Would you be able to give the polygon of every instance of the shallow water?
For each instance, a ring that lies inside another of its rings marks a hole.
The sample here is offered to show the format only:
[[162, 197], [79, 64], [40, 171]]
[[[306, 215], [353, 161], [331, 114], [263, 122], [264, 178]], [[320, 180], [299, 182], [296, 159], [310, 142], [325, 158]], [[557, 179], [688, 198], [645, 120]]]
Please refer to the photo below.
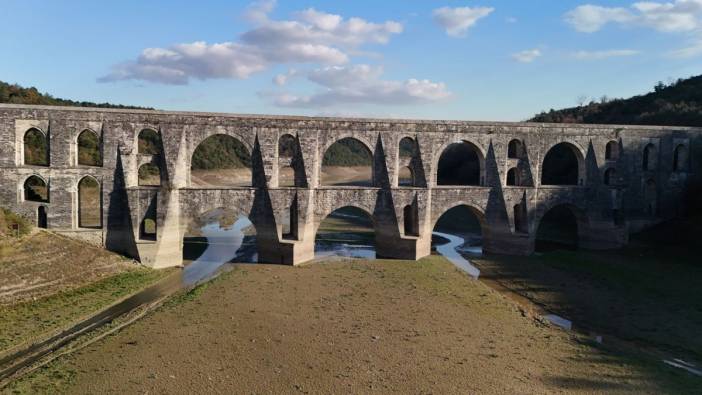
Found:
[[448, 242], [435, 247], [437, 252], [446, 258], [459, 268], [463, 270], [476, 280], [480, 275], [480, 271], [477, 267], [473, 266], [469, 260], [464, 257], [461, 253], [462, 252], [474, 254], [482, 254], [482, 247], [476, 246], [462, 247], [466, 242], [463, 237], [441, 232], [433, 232], [433, 235], [449, 240]]
[[182, 281], [184, 286], [189, 286], [208, 279], [215, 274], [220, 267], [226, 263], [241, 262], [256, 262], [257, 258], [256, 254], [251, 252], [246, 247], [245, 242], [246, 236], [243, 231], [252, 224], [248, 218], [243, 217], [236, 220], [232, 226], [228, 227], [221, 227], [218, 222], [214, 222], [207, 224], [201, 228], [202, 236], [207, 239], [207, 246], [203, 254], [194, 261], [186, 265], [182, 273]]

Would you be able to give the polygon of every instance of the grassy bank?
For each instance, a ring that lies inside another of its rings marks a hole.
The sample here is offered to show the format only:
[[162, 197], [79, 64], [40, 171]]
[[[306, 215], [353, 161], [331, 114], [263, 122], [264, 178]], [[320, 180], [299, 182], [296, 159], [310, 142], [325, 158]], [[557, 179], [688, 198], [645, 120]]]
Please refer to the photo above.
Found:
[[0, 353], [20, 344], [41, 338], [99, 310], [155, 282], [166, 275], [170, 271], [158, 271], [142, 268], [135, 268], [127, 271], [72, 290], [62, 292], [36, 300], [8, 306], [0, 306]]

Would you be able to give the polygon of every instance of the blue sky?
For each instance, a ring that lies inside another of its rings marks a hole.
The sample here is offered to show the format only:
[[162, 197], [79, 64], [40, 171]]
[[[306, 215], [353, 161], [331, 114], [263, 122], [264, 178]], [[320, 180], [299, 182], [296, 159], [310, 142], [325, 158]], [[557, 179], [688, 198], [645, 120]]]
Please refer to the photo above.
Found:
[[523, 120], [542, 110], [576, 105], [579, 97], [624, 97], [649, 91], [656, 82], [699, 74], [702, 63], [702, 0], [632, 1], [505, 0], [501, 1], [294, 1], [122, 1], [118, 2], [2, 0], [3, 22], [0, 26], [0, 80], [34, 87], [62, 98], [148, 106], [161, 109], [249, 113], [365, 116], [484, 120]]

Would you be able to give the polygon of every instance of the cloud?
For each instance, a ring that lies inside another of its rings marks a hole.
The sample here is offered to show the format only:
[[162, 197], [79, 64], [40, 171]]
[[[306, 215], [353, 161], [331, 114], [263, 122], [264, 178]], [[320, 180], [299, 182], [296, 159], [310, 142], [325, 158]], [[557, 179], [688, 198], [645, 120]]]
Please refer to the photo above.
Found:
[[513, 54], [512, 57], [515, 60], [521, 63], [531, 63], [537, 58], [542, 56], [542, 52], [538, 49], [529, 49], [531, 50], [526, 50]]
[[373, 66], [363, 64], [351, 66], [330, 66], [317, 69], [307, 73], [307, 80], [321, 87], [319, 92], [309, 95], [298, 95], [288, 92], [263, 93], [262, 96], [270, 100], [276, 105], [282, 107], [328, 107], [341, 104], [360, 103], [368, 103], [390, 105], [396, 105], [422, 103], [440, 101], [451, 96], [444, 83], [438, 83], [427, 80], [409, 79], [404, 81], [386, 80], [381, 79], [383, 68], [379, 66]]
[[434, 22], [443, 28], [449, 36], [458, 37], [465, 36], [468, 29], [476, 24], [478, 20], [487, 16], [493, 12], [495, 8], [485, 7], [458, 7], [456, 8], [444, 7], [433, 10], [433, 18]]
[[690, 32], [702, 28], [702, 0], [676, 0], [672, 2], [660, 2], [646, 1], [633, 3], [629, 8], [615, 7], [606, 7], [589, 4], [579, 6], [565, 14], [565, 19], [576, 31], [591, 33], [601, 30], [605, 25], [613, 23], [625, 26], [642, 26], [662, 32]]
[[680, 48], [669, 52], [668, 54], [670, 57], [683, 59], [688, 58], [696, 57], [698, 56], [702, 56], [702, 37], [699, 40], [693, 41], [686, 47]]
[[341, 65], [350, 62], [350, 55], [366, 44], [386, 44], [392, 36], [402, 32], [403, 27], [399, 22], [390, 21], [375, 23], [354, 17], [346, 19], [339, 15], [325, 13], [312, 8], [296, 13], [291, 20], [272, 20], [268, 17], [276, 2], [263, 0], [252, 4], [245, 13], [245, 18], [255, 26], [240, 36], [239, 40], [212, 44], [201, 41], [173, 45], [167, 48], [146, 48], [135, 60], [113, 65], [111, 72], [99, 78], [98, 82], [109, 82], [125, 80], [139, 80], [167, 84], [186, 84], [193, 79], [203, 80], [221, 78], [245, 79], [276, 64], [286, 64], [305, 63], [327, 65]]
[[287, 73], [281, 74], [276, 75], [273, 79], [274, 84], [279, 85], [277, 86], [282, 86], [286, 85], [289, 80], [294, 77], [299, 75], [298, 71], [294, 69], [290, 69]]
[[589, 51], [578, 51], [573, 53], [572, 56], [573, 58], [581, 60], [599, 60], [616, 57], [623, 57], [634, 56], [640, 54], [640, 51], [627, 49], [622, 49], [616, 50]]

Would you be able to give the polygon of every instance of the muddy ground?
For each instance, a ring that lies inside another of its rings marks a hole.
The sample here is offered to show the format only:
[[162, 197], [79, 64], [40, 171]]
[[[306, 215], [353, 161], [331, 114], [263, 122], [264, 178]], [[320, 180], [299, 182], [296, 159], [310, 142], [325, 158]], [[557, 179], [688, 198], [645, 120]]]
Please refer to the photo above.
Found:
[[689, 393], [697, 383], [684, 374], [638, 356], [611, 350], [584, 337], [546, 325], [482, 283], [470, 279], [442, 258], [430, 257], [417, 262], [397, 261], [350, 261], [293, 267], [265, 265], [240, 265], [211, 284], [179, 298], [125, 330], [15, 383], [7, 392], [127, 393], [506, 393]]

